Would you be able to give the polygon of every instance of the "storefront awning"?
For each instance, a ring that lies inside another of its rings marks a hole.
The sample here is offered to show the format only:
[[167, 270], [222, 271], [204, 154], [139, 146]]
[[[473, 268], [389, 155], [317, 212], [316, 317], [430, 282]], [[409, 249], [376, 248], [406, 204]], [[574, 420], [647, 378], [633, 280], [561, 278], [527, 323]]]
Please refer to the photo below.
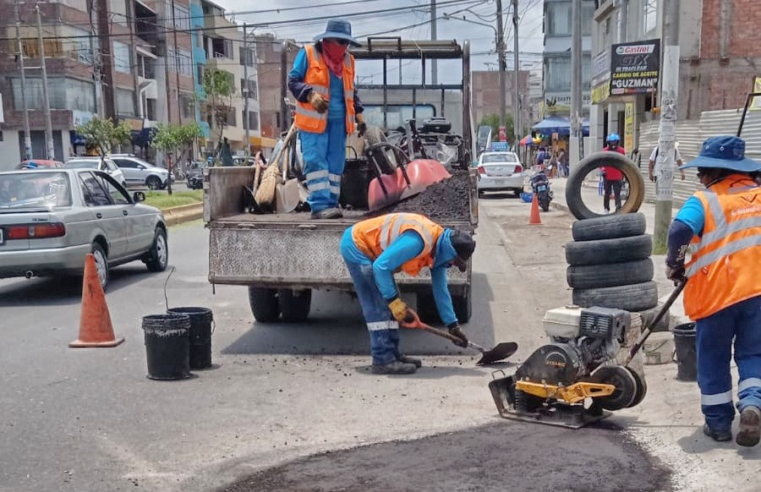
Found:
[[[532, 125], [532, 130], [540, 133], [543, 135], [551, 135], [555, 133], [566, 136], [570, 134], [570, 122], [569, 118], [556, 116], [546, 118], [533, 126]], [[582, 132], [583, 136], [589, 136], [589, 123], [586, 118], [582, 123]]]

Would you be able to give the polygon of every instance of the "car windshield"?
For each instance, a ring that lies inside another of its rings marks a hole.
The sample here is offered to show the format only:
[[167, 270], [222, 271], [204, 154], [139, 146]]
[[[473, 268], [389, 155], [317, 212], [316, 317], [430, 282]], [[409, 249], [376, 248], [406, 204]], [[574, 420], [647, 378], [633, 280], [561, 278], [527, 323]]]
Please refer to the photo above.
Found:
[[64, 168], [71, 169], [98, 169], [99, 164], [99, 160], [70, 160], [64, 164]]
[[512, 163], [517, 162], [517, 158], [514, 154], [506, 153], [496, 153], [492, 154], [482, 154], [482, 164], [497, 163], [505, 163], [507, 162]]
[[54, 173], [26, 173], [6, 173], [0, 174], [0, 209], [35, 208], [43, 208], [48, 209], [58, 207], [66, 207], [72, 204], [68, 174], [62, 172]]

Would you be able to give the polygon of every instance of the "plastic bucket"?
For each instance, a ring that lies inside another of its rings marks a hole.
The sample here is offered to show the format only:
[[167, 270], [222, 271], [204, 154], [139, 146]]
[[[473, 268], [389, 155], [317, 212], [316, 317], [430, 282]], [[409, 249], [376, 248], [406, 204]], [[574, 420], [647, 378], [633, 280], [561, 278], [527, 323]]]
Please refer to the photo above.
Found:
[[672, 333], [668, 332], [658, 332], [650, 334], [643, 347], [643, 351], [645, 356], [645, 365], [655, 365], [668, 363], [672, 361], [674, 350], [674, 339]]
[[168, 313], [187, 315], [190, 319], [189, 344], [189, 359], [190, 369], [205, 369], [210, 367], [212, 363], [212, 351], [211, 342], [213, 315], [211, 309], [200, 307], [180, 307], [168, 309]]
[[364, 159], [358, 158], [356, 159], [346, 159], [345, 166], [341, 183], [339, 202], [342, 206], [349, 206], [356, 209], [368, 209], [368, 188], [370, 180], [368, 162]]
[[188, 315], [174, 314], [146, 315], [142, 320], [142, 326], [144, 333], [146, 349], [148, 373], [148, 378], [156, 380], [171, 380], [184, 379], [190, 377], [189, 356], [189, 343], [190, 319]]
[[520, 195], [521, 200], [525, 203], [532, 203], [533, 199], [533, 193], [523, 192], [521, 192]]
[[684, 381], [697, 381], [697, 367], [696, 336], [695, 323], [687, 323], [675, 326], [673, 330], [675, 348], [678, 367], [677, 379]]

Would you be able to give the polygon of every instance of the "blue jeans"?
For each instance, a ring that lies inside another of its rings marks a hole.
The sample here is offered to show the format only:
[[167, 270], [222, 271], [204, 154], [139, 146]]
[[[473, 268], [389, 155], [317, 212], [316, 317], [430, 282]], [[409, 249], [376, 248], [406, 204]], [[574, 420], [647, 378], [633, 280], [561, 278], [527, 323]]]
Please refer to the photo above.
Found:
[[299, 131], [303, 156], [305, 163], [305, 174], [309, 196], [307, 201], [314, 213], [329, 208], [336, 207], [339, 199], [341, 179], [345, 164], [346, 148], [346, 135], [345, 118], [332, 120], [328, 120], [326, 131], [322, 133], [315, 133]]
[[696, 322], [698, 383], [701, 391], [701, 408], [707, 424], [714, 430], [720, 431], [730, 429], [735, 412], [732, 402], [732, 384], [730, 370], [730, 363], [734, 340], [734, 356], [739, 374], [738, 396], [739, 400], [737, 407], [740, 411], [749, 406], [761, 407], [761, 295], [736, 304]]
[[366, 321], [370, 339], [372, 359], [373, 365], [383, 365], [391, 363], [401, 357], [399, 349], [399, 326], [389, 309], [387, 303], [380, 293], [374, 278], [372, 263], [360, 264], [345, 259], [346, 264], [353, 281], [356, 293]]

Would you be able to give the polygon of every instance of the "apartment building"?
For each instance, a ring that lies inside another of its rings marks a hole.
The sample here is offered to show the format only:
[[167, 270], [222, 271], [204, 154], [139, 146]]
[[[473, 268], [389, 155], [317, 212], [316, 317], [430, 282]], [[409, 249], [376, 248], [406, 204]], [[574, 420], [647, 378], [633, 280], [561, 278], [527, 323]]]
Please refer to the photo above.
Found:
[[[499, 114], [500, 100], [500, 94], [499, 71], [495, 70], [482, 71], [474, 70], [471, 75], [473, 99], [472, 108], [474, 121], [478, 123], [486, 116], [490, 114]], [[517, 89], [520, 99], [521, 122], [525, 127], [529, 126], [531, 118], [529, 92], [529, 83], [530, 75], [529, 71], [520, 70], [518, 74], [518, 88], [515, 87], [515, 71], [505, 71], [505, 102], [506, 112], [515, 115], [514, 100], [514, 94]]]
[[[290, 70], [294, 62], [299, 49], [293, 40], [281, 40], [270, 34], [256, 36], [255, 41], [257, 49], [257, 71], [259, 90], [259, 100], [261, 127], [261, 134], [262, 138], [276, 139], [289, 119], [283, 120], [282, 109], [282, 88], [283, 80], [281, 70], [284, 55], [286, 63], [286, 70]], [[293, 101], [292, 95], [286, 89], [286, 97]]]

